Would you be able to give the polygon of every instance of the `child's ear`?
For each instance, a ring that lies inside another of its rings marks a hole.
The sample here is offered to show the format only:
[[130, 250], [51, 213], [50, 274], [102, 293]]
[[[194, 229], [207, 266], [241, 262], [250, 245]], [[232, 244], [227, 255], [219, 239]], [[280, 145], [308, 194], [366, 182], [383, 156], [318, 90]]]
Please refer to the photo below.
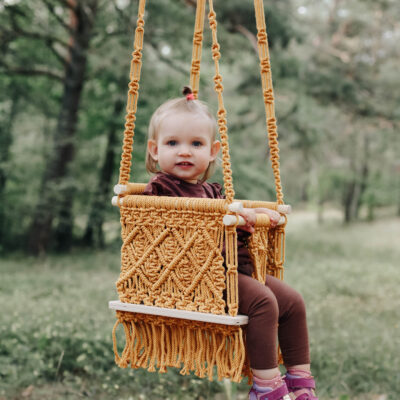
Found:
[[156, 161], [158, 161], [158, 148], [157, 143], [155, 140], [149, 139], [147, 143], [147, 147], [148, 151], [153, 159]]
[[214, 161], [216, 158], [219, 152], [221, 147], [221, 143], [218, 141], [214, 141], [211, 146], [211, 152], [210, 157], [211, 155], [211, 161]]

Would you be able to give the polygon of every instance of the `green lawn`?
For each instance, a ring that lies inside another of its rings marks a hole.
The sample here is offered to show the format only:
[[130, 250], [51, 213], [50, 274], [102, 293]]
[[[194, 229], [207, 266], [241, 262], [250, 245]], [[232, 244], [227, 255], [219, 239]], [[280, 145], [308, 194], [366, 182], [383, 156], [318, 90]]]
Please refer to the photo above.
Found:
[[[107, 307], [108, 300], [117, 298], [114, 286], [119, 274], [119, 253], [110, 251], [94, 253], [86, 252], [63, 256], [52, 256], [39, 260], [13, 256], [0, 259], [0, 324], [0, 399], [79, 399], [83, 398], [104, 399], [244, 399], [248, 389], [245, 382], [237, 386], [228, 382], [210, 382], [192, 377], [182, 377], [174, 369], [162, 375], [142, 371], [122, 370], [114, 366], [111, 337], [114, 315]], [[304, 295], [307, 304], [314, 376], [316, 376], [320, 400], [329, 399], [368, 399], [381, 400], [398, 399], [400, 390], [400, 220], [385, 220], [371, 224], [361, 223], [344, 228], [335, 217], [328, 218], [324, 225], [318, 227], [310, 213], [295, 214], [290, 218], [287, 235], [287, 255], [285, 280]]]

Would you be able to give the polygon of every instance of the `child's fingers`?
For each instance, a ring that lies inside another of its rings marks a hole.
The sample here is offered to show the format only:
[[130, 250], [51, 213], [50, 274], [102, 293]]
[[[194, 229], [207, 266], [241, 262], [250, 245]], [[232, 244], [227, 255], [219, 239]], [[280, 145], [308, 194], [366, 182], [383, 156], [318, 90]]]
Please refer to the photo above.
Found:
[[241, 226], [240, 225], [240, 229], [247, 232], [252, 233], [255, 231], [254, 227], [252, 225], [248, 224], [245, 225]]
[[246, 225], [252, 226], [255, 225], [256, 221], [256, 214], [253, 210], [249, 209], [244, 209], [240, 214], [245, 220], [246, 221]]

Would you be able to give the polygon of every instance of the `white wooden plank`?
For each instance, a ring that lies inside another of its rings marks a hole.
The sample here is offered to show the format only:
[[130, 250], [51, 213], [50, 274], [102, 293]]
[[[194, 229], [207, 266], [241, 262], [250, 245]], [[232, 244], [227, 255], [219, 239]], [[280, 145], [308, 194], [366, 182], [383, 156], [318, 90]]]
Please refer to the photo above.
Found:
[[115, 310], [163, 316], [184, 319], [185, 319], [228, 325], [246, 325], [248, 322], [248, 316], [244, 315], [238, 315], [234, 317], [227, 315], [218, 315], [206, 313], [172, 309], [159, 307], [125, 303], [118, 301], [109, 301], [109, 308]]

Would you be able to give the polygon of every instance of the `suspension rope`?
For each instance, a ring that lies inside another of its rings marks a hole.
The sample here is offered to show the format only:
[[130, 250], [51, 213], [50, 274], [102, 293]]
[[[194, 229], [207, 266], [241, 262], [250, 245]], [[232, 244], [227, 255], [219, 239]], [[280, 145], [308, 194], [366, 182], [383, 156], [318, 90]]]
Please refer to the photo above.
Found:
[[274, 102], [274, 96], [270, 61], [266, 28], [263, 0], [254, 0], [254, 4], [256, 17], [257, 31], [258, 31], [257, 38], [258, 50], [260, 62], [260, 70], [266, 115], [267, 132], [268, 136], [268, 142], [270, 150], [270, 158], [274, 176], [276, 190], [277, 202], [279, 204], [283, 204], [283, 195], [280, 176], [279, 149], [278, 144], [278, 137], [276, 120]]
[[208, 16], [210, 28], [212, 32], [212, 56], [215, 66], [214, 85], [214, 89], [218, 97], [218, 105], [217, 120], [222, 148], [222, 161], [224, 185], [226, 199], [229, 204], [234, 200], [234, 193], [229, 149], [228, 134], [226, 115], [226, 111], [223, 100], [223, 90], [222, 77], [219, 70], [220, 48], [217, 37], [217, 25], [216, 14], [213, 7], [213, 1], [209, 0], [209, 12]]
[[199, 83], [200, 75], [200, 69], [202, 49], [204, 27], [205, 9], [206, 0], [198, 0], [197, 2], [195, 23], [193, 39], [192, 58], [191, 68], [190, 75], [190, 84], [193, 94], [196, 99], [198, 98]]
[[122, 148], [123, 150], [121, 158], [120, 168], [119, 183], [124, 185], [128, 183], [130, 178], [131, 164], [136, 116], [137, 107], [137, 103], [139, 95], [139, 85], [142, 62], [142, 55], [144, 27], [145, 0], [140, 0], [138, 10], [137, 26], [136, 27], [134, 39], [134, 49], [132, 56], [130, 71], [130, 80], [127, 101], [125, 121], [124, 139]]

